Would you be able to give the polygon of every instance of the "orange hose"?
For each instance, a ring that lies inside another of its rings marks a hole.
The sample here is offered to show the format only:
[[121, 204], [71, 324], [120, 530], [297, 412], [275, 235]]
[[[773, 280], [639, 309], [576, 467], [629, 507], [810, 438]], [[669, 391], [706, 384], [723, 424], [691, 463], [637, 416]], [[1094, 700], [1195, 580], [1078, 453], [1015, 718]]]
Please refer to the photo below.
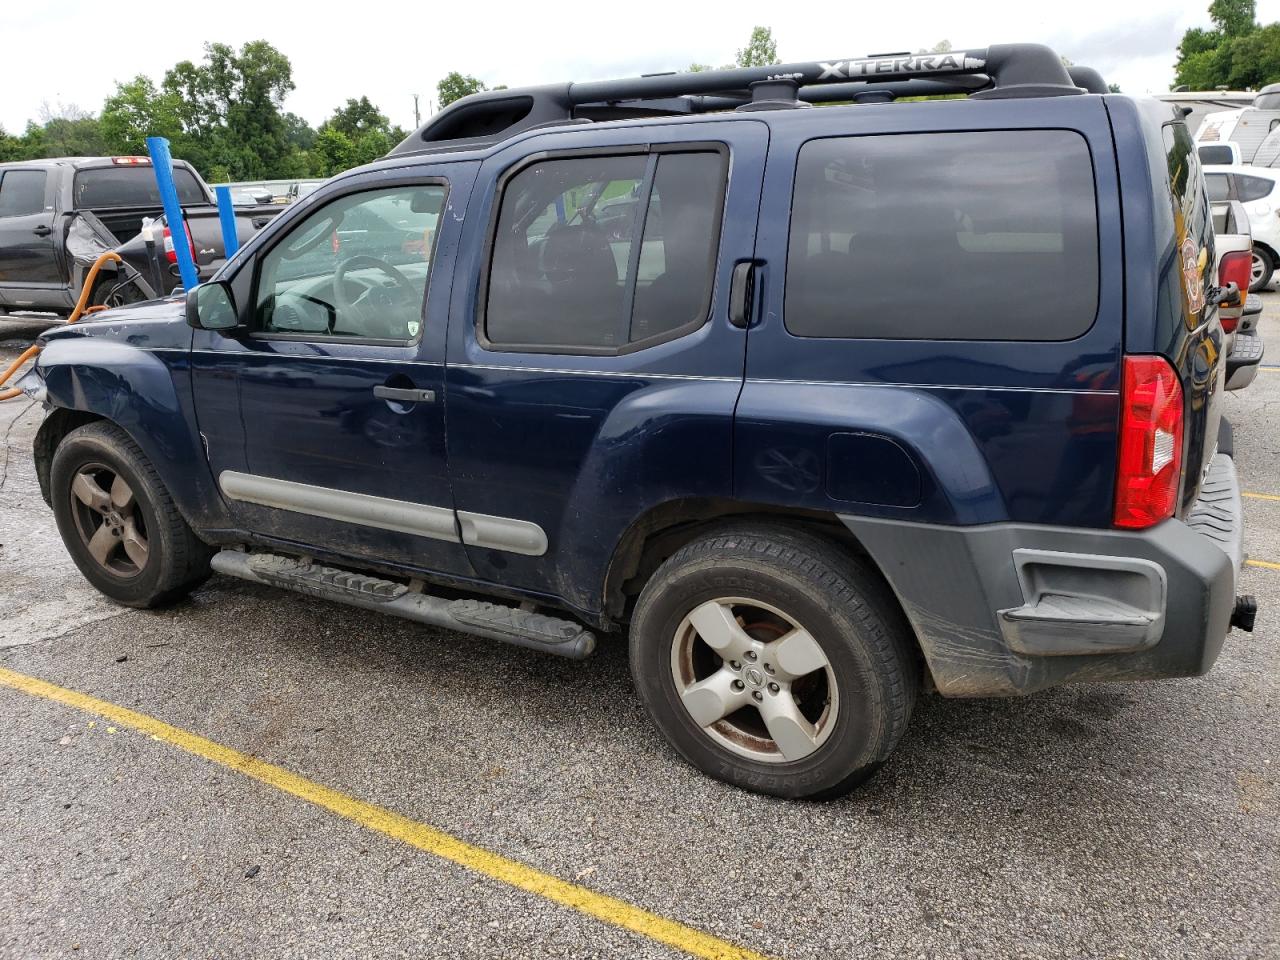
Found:
[[[83, 285], [81, 293], [76, 305], [66, 323], [73, 323], [80, 319], [86, 312], [97, 312], [88, 306], [88, 301], [93, 289], [94, 282], [101, 267], [108, 262], [122, 263], [121, 257], [113, 252], [106, 252], [99, 256], [91, 267]], [[40, 351], [40, 345], [34, 345], [22, 353], [0, 376], [0, 386], [5, 383], [29, 360], [36, 356]], [[0, 392], [0, 401], [11, 399], [21, 395], [23, 391], [13, 388]]]

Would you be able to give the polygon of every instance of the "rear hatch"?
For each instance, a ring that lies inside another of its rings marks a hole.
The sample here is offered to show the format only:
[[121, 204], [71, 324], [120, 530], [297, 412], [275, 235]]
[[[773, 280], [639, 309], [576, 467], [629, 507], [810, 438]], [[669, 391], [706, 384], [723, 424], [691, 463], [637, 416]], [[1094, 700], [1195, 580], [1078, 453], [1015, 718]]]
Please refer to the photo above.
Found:
[[[1184, 407], [1183, 481], [1177, 515], [1182, 516], [1197, 499], [1204, 477], [1217, 448], [1226, 366], [1224, 334], [1211, 294], [1217, 287], [1214, 231], [1209, 203], [1194, 143], [1184, 122], [1164, 123], [1161, 131], [1168, 172], [1166, 202], [1172, 205], [1176, 264], [1166, 272], [1157, 307], [1166, 314], [1162, 327], [1172, 332], [1168, 342], [1157, 347], [1174, 368], [1182, 385]], [[1157, 202], [1162, 201], [1157, 186]]]

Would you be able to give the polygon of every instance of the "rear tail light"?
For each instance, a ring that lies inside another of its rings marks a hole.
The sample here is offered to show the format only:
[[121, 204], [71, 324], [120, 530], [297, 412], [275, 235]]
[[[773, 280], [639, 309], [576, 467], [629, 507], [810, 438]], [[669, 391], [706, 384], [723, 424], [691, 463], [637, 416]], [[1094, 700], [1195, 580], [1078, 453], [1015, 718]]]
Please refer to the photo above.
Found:
[[1125, 356], [1124, 364], [1114, 522], [1117, 527], [1146, 528], [1173, 515], [1179, 486], [1183, 441], [1183, 394], [1177, 374], [1164, 358], [1157, 356]]
[[[1233, 282], [1237, 285], [1241, 300], [1241, 307], [1246, 296], [1251, 277], [1252, 254], [1247, 251], [1238, 251], [1224, 254], [1220, 261], [1218, 281], [1219, 286], [1224, 287]], [[1234, 331], [1238, 323], [1238, 315], [1233, 317], [1222, 317], [1221, 322], [1224, 331], [1230, 333]]]
[[[177, 256], [170, 229], [167, 225], [163, 231], [163, 245], [166, 259], [168, 263], [173, 264], [177, 263]], [[190, 233], [189, 229], [184, 223], [184, 229], [193, 264], [196, 259], [195, 248]]]

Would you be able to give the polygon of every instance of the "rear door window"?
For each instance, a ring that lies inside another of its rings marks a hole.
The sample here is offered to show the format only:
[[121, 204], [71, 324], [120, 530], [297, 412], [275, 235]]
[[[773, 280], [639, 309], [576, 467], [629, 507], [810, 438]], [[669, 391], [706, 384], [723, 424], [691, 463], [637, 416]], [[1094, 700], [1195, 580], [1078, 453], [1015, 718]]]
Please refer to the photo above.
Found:
[[1208, 195], [1210, 200], [1216, 202], [1230, 200], [1230, 184], [1228, 175], [1209, 173], [1204, 176]]
[[1237, 174], [1235, 178], [1239, 199], [1246, 202], [1263, 199], [1270, 195], [1274, 187], [1274, 182], [1266, 178]]
[[784, 313], [787, 331], [803, 337], [968, 340], [1067, 340], [1083, 334], [1094, 323], [1098, 299], [1098, 229], [1092, 165], [1086, 141], [1076, 133], [1054, 129], [845, 137], [809, 141], [799, 154], [788, 253]]
[[[154, 170], [150, 165], [104, 167], [77, 172], [74, 183], [74, 200], [76, 209], [99, 209], [113, 207], [159, 206], [161, 202]], [[174, 167], [174, 180], [181, 205], [207, 203], [208, 199], [195, 176], [186, 168]]]
[[12, 217], [33, 215], [41, 212], [45, 206], [46, 173], [42, 171], [16, 170], [9, 170], [0, 175], [0, 217]]
[[727, 169], [722, 152], [700, 151], [550, 158], [525, 166], [505, 183], [493, 242], [483, 321], [486, 344], [496, 349], [567, 353], [609, 354], [668, 339], [702, 325], [708, 317]]

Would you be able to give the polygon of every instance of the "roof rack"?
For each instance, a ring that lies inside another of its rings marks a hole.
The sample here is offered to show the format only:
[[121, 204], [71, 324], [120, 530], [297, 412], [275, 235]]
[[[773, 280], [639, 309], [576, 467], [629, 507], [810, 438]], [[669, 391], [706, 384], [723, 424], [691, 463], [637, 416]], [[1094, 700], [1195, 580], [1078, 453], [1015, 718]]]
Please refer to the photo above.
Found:
[[962, 93], [975, 98], [1045, 97], [1107, 92], [1101, 77], [1090, 68], [1066, 68], [1054, 50], [1040, 44], [1006, 44], [944, 53], [890, 53], [858, 58], [696, 72], [655, 74], [628, 79], [559, 84], [477, 93], [452, 103], [389, 152], [389, 156], [486, 146], [535, 127], [596, 120], [706, 113], [715, 111], [801, 108], [816, 103], [851, 102], [885, 102], [904, 97]]

